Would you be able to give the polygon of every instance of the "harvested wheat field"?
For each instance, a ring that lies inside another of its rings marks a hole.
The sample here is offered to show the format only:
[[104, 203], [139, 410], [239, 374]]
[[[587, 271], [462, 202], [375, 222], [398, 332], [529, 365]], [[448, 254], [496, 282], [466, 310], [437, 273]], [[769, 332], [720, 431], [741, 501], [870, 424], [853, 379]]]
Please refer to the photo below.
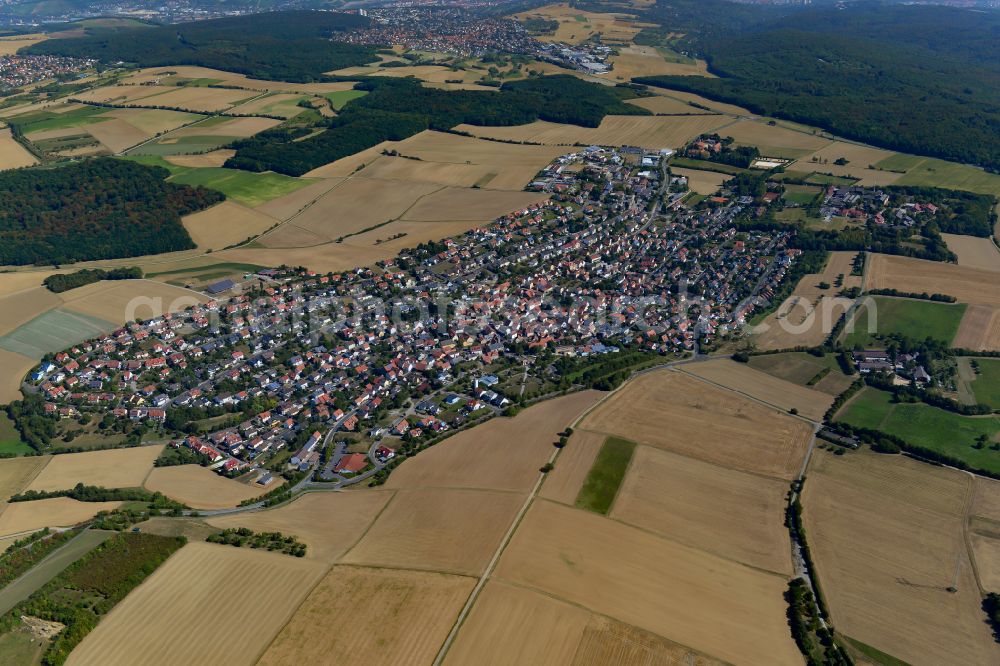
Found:
[[0, 39], [0, 56], [14, 55], [20, 49], [49, 39], [49, 35], [39, 34], [26, 34], [7, 37]]
[[86, 131], [108, 149], [113, 153], [118, 153], [141, 143], [151, 136], [122, 119], [119, 118], [93, 124], [87, 126]]
[[987, 591], [992, 591], [1000, 589], [1000, 529], [991, 536], [974, 532], [969, 536], [979, 581], [983, 588]]
[[646, 374], [634, 379], [592, 411], [580, 424], [582, 429], [625, 437], [634, 441], [731, 468], [791, 480], [799, 472], [812, 432], [809, 424], [726, 390], [714, 387], [702, 381], [678, 372], [666, 370]]
[[227, 200], [208, 209], [183, 217], [182, 221], [192, 240], [201, 249], [219, 249], [243, 242], [249, 238], [260, 234], [279, 223], [276, 219], [256, 210], [244, 206], [231, 200]]
[[219, 149], [207, 153], [195, 155], [178, 155], [164, 156], [165, 161], [178, 166], [194, 168], [201, 168], [222, 167], [229, 158], [235, 155], [236, 150], [228, 149]]
[[114, 109], [101, 116], [123, 119], [150, 137], [176, 128], [203, 118], [204, 116], [188, 113], [159, 109]]
[[174, 87], [165, 92], [154, 97], [146, 97], [130, 100], [129, 104], [136, 106], [167, 106], [197, 112], [218, 112], [228, 109], [242, 101], [255, 96], [254, 92], [241, 89], [194, 87]]
[[641, 445], [637, 450], [609, 515], [613, 519], [655, 532], [680, 543], [754, 567], [788, 575], [792, 573], [791, 548], [784, 523], [785, 498], [788, 488], [786, 482], [737, 471]]
[[276, 115], [289, 118], [301, 113], [304, 109], [297, 104], [303, 99], [303, 95], [283, 93], [278, 93], [259, 98], [232, 108], [232, 113], [239, 114], [265, 113], [269, 115]]
[[827, 296], [813, 297], [799, 295], [793, 294], [759, 324], [751, 328], [756, 347], [761, 350], [787, 349], [798, 346], [815, 346], [823, 344], [840, 318], [854, 304], [854, 299]]
[[472, 575], [481, 574], [524, 501], [524, 495], [491, 491], [428, 488], [417, 490], [399, 490], [358, 544], [341, 559], [342, 563], [427, 570]]
[[802, 131], [798, 131], [778, 125], [769, 125], [765, 122], [757, 120], [741, 120], [720, 130], [721, 135], [733, 137], [736, 142], [740, 144], [758, 146], [762, 154], [767, 156], [798, 157], [812, 153], [831, 143], [829, 139]]
[[0, 131], [0, 170], [4, 170], [29, 166], [36, 164], [37, 160], [30, 152], [14, 139], [9, 128], [3, 127]]
[[573, 505], [600, 449], [606, 439], [605, 435], [576, 429], [569, 439], [567, 444], [559, 453], [554, 470], [547, 474], [539, 494], [542, 497], [565, 504]]
[[66, 663], [72, 666], [151, 663], [199, 665], [251, 666], [292, 615], [302, 600], [324, 573], [325, 564], [274, 553], [203, 543], [189, 543], [171, 557], [152, 575], [115, 607], [72, 653]]
[[[941, 234], [949, 249], [953, 251], [958, 257], [958, 265], [987, 271], [1000, 272], [1000, 251], [991, 238], [981, 238], [972, 236], [951, 234]], [[994, 279], [1000, 280], [1000, 275]]]
[[0, 537], [36, 531], [46, 527], [68, 527], [88, 520], [101, 511], [110, 511], [119, 507], [122, 503], [117, 501], [107, 502], [82, 502], [64, 497], [31, 501], [9, 503], [0, 515]]
[[974, 499], [970, 514], [1000, 521], [1000, 481], [979, 476], [975, 476], [974, 481]]
[[0, 348], [0, 404], [4, 404], [21, 398], [20, 389], [22, 381], [26, 375], [39, 361], [24, 355]]
[[[35, 286], [0, 297], [0, 313], [4, 313], [0, 322], [0, 335], [5, 335], [50, 309], [60, 306], [63, 302], [59, 295], [42, 286]], [[32, 282], [38, 285], [42, 278], [33, 277]], [[23, 275], [32, 275], [28, 272]]]
[[469, 125], [459, 125], [454, 129], [478, 136], [507, 140], [524, 141], [553, 145], [572, 146], [577, 144], [616, 145], [632, 145], [651, 149], [678, 148], [700, 134], [713, 130], [731, 120], [729, 118], [707, 115], [688, 116], [606, 116], [598, 128], [584, 128], [579, 126], [538, 121], [528, 124], [510, 127], [484, 127]]
[[286, 220], [308, 207], [318, 200], [327, 192], [338, 185], [344, 179], [338, 178], [328, 178], [317, 182], [313, 182], [290, 193], [266, 202], [255, 208], [259, 211], [279, 220]]
[[267, 92], [296, 92], [305, 93], [310, 92], [321, 93], [352, 89], [356, 82], [304, 83], [295, 83], [255, 79], [249, 78], [241, 74], [197, 66], [181, 66], [173, 65], [166, 67], [154, 67], [139, 70], [125, 79], [132, 84], [148, 84], [168, 79], [215, 79], [222, 85], [232, 86], [252, 91]]
[[[258, 662], [258, 666], [283, 666], [287, 664], [355, 664], [360, 660], [369, 665], [424, 665], [432, 662], [475, 583], [475, 579], [438, 573], [336, 566], [317, 585], [278, 635]], [[317, 632], [317, 627], [333, 629]]]
[[954, 347], [979, 351], [1000, 351], [1000, 307], [994, 307], [975, 305], [970, 305], [963, 316], [957, 333], [952, 343]]
[[[147, 86], [129, 85], [110, 85], [77, 93], [72, 97], [83, 102], [92, 102], [100, 104], [106, 104], [110, 103], [122, 105], [129, 105], [145, 98], [158, 97], [165, 93], [176, 91], [176, 87], [152, 85]], [[159, 107], [160, 101], [150, 103]]]
[[[802, 500], [809, 542], [834, 623], [839, 631], [913, 664], [973, 663], [998, 663], [1000, 647], [994, 643], [980, 607], [981, 598], [963, 538], [966, 505], [971, 493], [972, 476], [957, 471], [928, 465], [900, 456], [887, 456], [859, 451], [841, 457], [819, 450], [813, 457]], [[953, 585], [958, 589], [953, 593], [946, 589]]]
[[707, 171], [675, 167], [671, 167], [671, 171], [673, 175], [687, 177], [688, 187], [692, 192], [699, 194], [708, 195], [715, 194], [720, 188], [723, 182], [730, 179], [729, 175], [716, 172]]
[[303, 177], [310, 178], [317, 178], [346, 177], [351, 175], [361, 167], [370, 164], [381, 156], [383, 151], [393, 149], [398, 142], [386, 141], [367, 149], [319, 167], [306, 173]]
[[267, 488], [256, 485], [249, 485], [225, 478], [206, 468], [199, 465], [181, 465], [175, 466], [154, 468], [147, 477], [144, 487], [151, 491], [156, 491], [196, 509], [218, 509], [235, 507], [242, 501], [257, 497], [278, 487], [272, 484]]
[[531, 590], [491, 579], [485, 586], [447, 653], [444, 664], [460, 666], [473, 663], [483, 666], [503, 666], [517, 664], [574, 664], [573, 659], [591, 616], [589, 611]]
[[961, 302], [1000, 307], [1000, 289], [990, 289], [983, 286], [996, 284], [997, 276], [995, 272], [952, 264], [883, 254], [871, 254], [868, 265], [866, 290], [892, 288], [908, 292], [940, 293], [953, 296]]
[[22, 491], [33, 481], [51, 459], [51, 456], [33, 456], [4, 459], [0, 461], [0, 507], [6, 506], [5, 502], [9, 497]]
[[981, 586], [987, 591], [1000, 591], [1000, 481], [977, 476], [974, 480], [974, 496], [972, 506], [970, 510], [969, 535], [978, 576]]
[[333, 563], [358, 541], [389, 501], [394, 493], [375, 490], [367, 490], [363, 492], [325, 492], [307, 493], [289, 504], [275, 509], [232, 515], [207, 518], [208, 524], [221, 529], [246, 527], [256, 531], [278, 531], [295, 536], [308, 547], [306, 557]]
[[500, 216], [526, 208], [530, 205], [546, 201], [549, 197], [547, 193], [504, 191], [447, 187], [431, 193], [419, 199], [400, 216], [402, 220], [416, 222], [456, 222], [460, 221], [481, 222], [490, 222]]
[[786, 578], [769, 574], [658, 537], [615, 521], [546, 501], [536, 501], [530, 509], [498, 563], [495, 577], [533, 588], [658, 635], [717, 658], [733, 662], [761, 664], [801, 664], [802, 660], [786, 626], [784, 594]]
[[273, 118], [253, 117], [240, 117], [227, 120], [217, 118], [222, 122], [200, 123], [174, 132], [170, 135], [170, 139], [195, 136], [249, 137], [273, 127], [282, 122]]
[[163, 450], [163, 445], [146, 446], [55, 455], [40, 474], [34, 479], [27, 489], [39, 491], [49, 491], [70, 489], [78, 483], [109, 488], [119, 488], [140, 487], [153, 467], [153, 463]]
[[541, 41], [560, 42], [579, 44], [599, 33], [603, 42], [629, 43], [642, 28], [652, 24], [636, 22], [634, 15], [617, 13], [598, 13], [581, 10], [566, 3], [559, 3], [531, 9], [520, 14], [514, 15], [515, 19], [539, 18], [558, 21], [559, 25], [552, 35], [542, 35], [538, 37]]
[[[572, 423], [575, 418], [597, 402], [602, 394], [595, 391], [583, 391], [540, 403], [524, 410], [512, 418], [498, 417], [467, 431], [459, 433], [407, 460], [394, 471], [386, 485], [390, 488], [454, 487], [459, 488], [477, 488], [523, 492], [529, 492], [539, 476], [538, 468], [548, 461], [554, 451], [553, 442], [558, 439], [557, 433]], [[564, 455], [571, 449], [567, 445]]]
[[712, 115], [714, 112], [695, 107], [684, 101], [661, 94], [655, 94], [651, 96], [627, 100], [627, 103], [644, 108], [655, 114], [676, 115], [697, 114]]
[[[371, 179], [350, 179], [334, 187], [295, 218], [295, 225], [312, 232], [329, 241], [398, 218], [421, 198], [441, 188], [438, 184], [394, 182]], [[279, 243], [279, 247], [284, 246], [281, 240], [282, 232], [280, 228], [261, 240], [264, 245], [269, 246], [273, 243]]]
[[515, 145], [432, 131], [424, 131], [392, 146], [401, 156], [395, 157], [377, 155], [367, 161], [368, 166], [358, 173], [359, 177], [426, 182], [452, 186], [471, 187], [475, 185], [483, 189], [504, 190], [522, 190], [543, 167], [568, 150], [559, 147], [549, 146]]
[[795, 408], [801, 415], [820, 422], [833, 401], [833, 396], [811, 388], [798, 385], [759, 371], [746, 364], [726, 359], [718, 359], [701, 363], [691, 364], [685, 367], [684, 371], [741, 394], [786, 411]]
[[672, 62], [665, 59], [654, 47], [648, 46], [631, 45], [620, 49], [619, 54], [609, 57], [614, 68], [608, 73], [597, 75], [601, 78], [618, 81], [629, 81], [635, 77], [666, 75], [695, 76], [713, 76], [708, 73], [705, 61]]
[[183, 288], [144, 279], [139, 280], [105, 281], [91, 284], [66, 292], [62, 296], [65, 310], [79, 313], [114, 323], [121, 324], [139, 318], [159, 317], [168, 312], [177, 312], [200, 303], [207, 302], [208, 298], [198, 293]]
[[867, 170], [881, 161], [896, 155], [897, 153], [865, 145], [839, 141], [835, 141], [800, 159], [798, 167], [803, 167], [808, 164], [817, 163], [815, 168], [824, 172], [827, 166], [840, 166], [831, 164], [842, 157], [848, 161], [848, 166]]

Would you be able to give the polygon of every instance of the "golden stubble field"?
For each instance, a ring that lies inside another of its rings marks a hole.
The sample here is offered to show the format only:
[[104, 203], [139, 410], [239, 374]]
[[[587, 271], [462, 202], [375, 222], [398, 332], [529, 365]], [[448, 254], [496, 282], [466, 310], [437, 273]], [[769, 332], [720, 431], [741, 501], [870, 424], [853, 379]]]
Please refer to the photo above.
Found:
[[538, 478], [538, 468], [548, 460], [554, 450], [552, 443], [558, 439], [557, 433], [572, 422], [575, 418], [597, 402], [601, 394], [595, 391], [582, 391], [534, 405], [511, 418], [498, 417], [472, 429], [455, 435], [423, 452], [394, 471], [385, 486], [396, 489], [436, 487], [477, 488], [527, 493]]
[[786, 585], [785, 577], [768, 574], [653, 535], [594, 514], [539, 499], [532, 505], [500, 560], [495, 578], [529, 587], [653, 633], [712, 656], [735, 663], [776, 664], [801, 664], [802, 660], [787, 628], [783, 595]]
[[322, 93], [353, 89], [355, 82], [295, 83], [253, 79], [240, 74], [196, 66], [170, 66], [140, 69], [123, 80], [131, 85], [152, 84], [162, 81], [175, 81], [179, 79], [215, 79], [221, 84], [258, 92], [279, 92]]
[[592, 613], [582, 608], [526, 588], [491, 579], [487, 584], [444, 660], [447, 666], [475, 663], [481, 666], [500, 666], [510, 664], [562, 664], [574, 666], [605, 666], [609, 664], [654, 664], [666, 666], [708, 666], [722, 663], [659, 636]]
[[264, 551], [203, 543], [189, 543], [171, 557], [152, 575], [115, 607], [72, 653], [66, 664], [73, 666], [151, 663], [187, 664], [191, 666], [226, 664], [249, 666], [255, 662], [323, 574], [327, 566], [322, 563]]
[[525, 495], [495, 491], [428, 488], [398, 491], [357, 545], [341, 559], [342, 563], [383, 567], [414, 569], [471, 575], [481, 574], [524, 501]]
[[37, 159], [26, 149], [14, 139], [9, 128], [3, 127], [0, 131], [0, 170], [12, 169], [22, 167], [31, 166], [37, 163]]
[[893, 288], [901, 291], [914, 292], [940, 293], [953, 296], [962, 302], [1000, 308], [1000, 289], [984, 288], [988, 285], [995, 285], [997, 280], [996, 272], [953, 264], [916, 259], [908, 257], [877, 254], [871, 254], [869, 261], [866, 289]]
[[314, 558], [332, 563], [338, 559], [358, 541], [393, 496], [391, 491], [367, 490], [362, 492], [318, 492], [305, 494], [289, 504], [276, 508], [263, 511], [213, 517], [206, 519], [208, 524], [221, 529], [246, 527], [255, 531], [279, 531], [294, 536], [307, 546], [306, 558]]
[[349, 566], [335, 566], [312, 591], [258, 661], [258, 666], [283, 666], [289, 664], [355, 664], [361, 661], [372, 666], [421, 665], [430, 664], [444, 640], [475, 583], [473, 578], [427, 572], [374, 569]]
[[[820, 449], [812, 459], [802, 501], [809, 542], [834, 623], [841, 632], [913, 664], [974, 663], [996, 663], [1000, 657], [1000, 647], [993, 640], [980, 606], [981, 596], [969, 558], [964, 535], [966, 515], [972, 498], [972, 476], [955, 470], [931, 466], [900, 456], [886, 456], [860, 451], [837, 457]], [[955, 585], [957, 593], [946, 590]]]
[[746, 364], [733, 361], [729, 359], [718, 359], [687, 365], [684, 371], [718, 385], [786, 411], [795, 408], [801, 415], [820, 422], [833, 401], [832, 395], [804, 386], [798, 385], [759, 371]]
[[678, 372], [666, 370], [642, 375], [632, 381], [588, 414], [579, 425], [584, 429], [627, 438], [634, 441], [738, 470], [790, 480], [799, 472], [812, 432], [811, 425], [801, 420], [780, 414], [773, 409]]
[[1000, 307], [993, 307], [977, 305], [970, 305], [962, 319], [957, 333], [953, 343], [954, 347], [983, 351], [1000, 351]]
[[160, 492], [175, 500], [197, 509], [218, 509], [235, 507], [242, 501], [257, 497], [276, 488], [274, 482], [266, 488], [256, 484], [247, 484], [223, 477], [208, 469], [199, 465], [180, 465], [154, 468], [147, 476], [144, 486], [147, 490]]
[[[981, 238], [967, 235], [947, 234], [941, 234], [948, 248], [958, 256], [958, 265], [987, 271], [1000, 272], [1000, 251], [991, 238]], [[1000, 275], [995, 278], [1000, 281]]]
[[573, 432], [566, 446], [560, 451], [555, 469], [547, 475], [538, 496], [565, 504], [573, 505], [591, 467], [606, 438], [603, 434], [578, 429]]
[[638, 22], [634, 15], [621, 13], [598, 13], [581, 10], [566, 3], [558, 3], [535, 8], [513, 16], [517, 19], [540, 18], [547, 20], [556, 20], [559, 24], [554, 34], [538, 36], [541, 41], [560, 42], [579, 44], [600, 33], [602, 41], [624, 44], [628, 44], [641, 29], [654, 24]]
[[147, 446], [55, 455], [27, 487], [28, 490], [45, 491], [63, 490], [71, 488], [78, 483], [109, 488], [140, 487], [153, 467], [153, 463], [163, 450], [163, 445]]
[[262, 212], [244, 206], [231, 200], [227, 200], [210, 208], [184, 217], [182, 221], [192, 240], [201, 249], [220, 249], [244, 241], [250, 237], [259, 235], [280, 222]]
[[733, 470], [646, 446], [636, 448], [631, 464], [609, 515], [613, 519], [652, 531], [677, 542], [754, 567], [788, 575], [792, 573], [791, 550], [787, 530], [783, 524], [787, 484], [783, 481]]
[[982, 588], [987, 591], [1000, 591], [1000, 481], [977, 476], [974, 481], [974, 497], [969, 520], [969, 533], [977, 574]]
[[731, 121], [730, 118], [707, 115], [688, 116], [606, 116], [598, 128], [589, 128], [539, 121], [514, 127], [483, 127], [463, 124], [456, 126], [456, 130], [467, 132], [475, 136], [567, 146], [572, 146], [578, 143], [605, 145], [632, 145], [651, 149], [678, 148], [700, 134], [711, 131]]
[[112, 510], [120, 506], [122, 502], [82, 502], [64, 497], [11, 503], [6, 506], [0, 514], [0, 537], [16, 534], [32, 532], [48, 527], [68, 527], [90, 519], [98, 512]]
[[730, 179], [730, 176], [721, 173], [676, 167], [671, 167], [671, 171], [673, 175], [687, 177], [688, 184], [688, 188], [693, 192], [704, 195], [711, 195], [718, 192], [723, 182]]
[[680, 62], [672, 62], [667, 60], [651, 46], [630, 45], [619, 49], [619, 54], [611, 56], [609, 60], [613, 66], [610, 72], [596, 75], [600, 78], [617, 81], [629, 81], [635, 77], [665, 75], [700, 76], [713, 77], [708, 71], [706, 61]]

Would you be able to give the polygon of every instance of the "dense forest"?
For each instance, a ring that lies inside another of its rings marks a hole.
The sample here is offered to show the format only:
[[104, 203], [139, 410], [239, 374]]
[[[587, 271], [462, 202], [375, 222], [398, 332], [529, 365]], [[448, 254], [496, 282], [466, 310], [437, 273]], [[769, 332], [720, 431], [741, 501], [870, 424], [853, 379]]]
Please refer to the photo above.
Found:
[[68, 274], [55, 274], [43, 279], [43, 285], [54, 293], [60, 293], [103, 280], [142, 279], [143, 271], [137, 267], [124, 267], [110, 270], [98, 269], [85, 269]]
[[724, 2], [727, 8], [739, 8], [723, 20], [709, 20], [721, 12], [718, 0], [695, 3], [660, 0], [646, 15], [676, 32], [688, 24], [692, 31], [674, 46], [704, 57], [717, 78], [690, 76], [641, 77], [637, 82], [692, 92], [748, 107], [751, 111], [820, 126], [849, 138], [876, 145], [1000, 169], [1000, 61], [996, 57], [996, 42], [1000, 29], [1000, 14], [943, 7], [858, 4], [844, 9], [776, 12]]
[[145, 67], [168, 65], [194, 65], [235, 72], [258, 78], [298, 82], [321, 80], [324, 72], [371, 62], [377, 59], [373, 48], [334, 42], [327, 39], [331, 33], [366, 26], [370, 21], [363, 16], [329, 12], [287, 11], [242, 16], [172, 25], [126, 29], [87, 27], [85, 37], [48, 40], [22, 49], [20, 53], [94, 58], [106, 63], [126, 62]]
[[189, 249], [195, 245], [181, 223], [181, 217], [222, 201], [225, 196], [212, 190], [168, 183], [164, 179], [170, 175], [166, 169], [110, 158], [98, 158], [49, 169], [28, 169], [0, 173], [0, 264], [67, 263], [77, 261], [126, 257]]
[[371, 78], [356, 86], [370, 93], [347, 104], [337, 117], [320, 121], [323, 132], [303, 140], [297, 140], [313, 131], [309, 128], [276, 128], [235, 144], [237, 154], [226, 162], [226, 166], [254, 171], [270, 170], [288, 175], [299, 176], [317, 167], [388, 140], [402, 140], [425, 129], [447, 130], [461, 123], [480, 125], [518, 125], [540, 120], [596, 127], [607, 114], [649, 115], [647, 110], [624, 102], [641, 94], [629, 87], [610, 87], [586, 82], [572, 76], [559, 75], [508, 82], [498, 91], [449, 91], [423, 87], [416, 79]]

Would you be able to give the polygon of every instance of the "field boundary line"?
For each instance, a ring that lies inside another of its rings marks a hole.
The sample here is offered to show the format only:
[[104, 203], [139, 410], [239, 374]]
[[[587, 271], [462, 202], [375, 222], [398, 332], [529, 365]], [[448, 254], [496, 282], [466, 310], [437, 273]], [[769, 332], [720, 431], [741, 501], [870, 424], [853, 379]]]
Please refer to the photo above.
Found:
[[[333, 563], [338, 565], [363, 539], [386, 510], [395, 500], [398, 492], [395, 488], [390, 491], [392, 495], [385, 503], [358, 537]], [[310, 491], [308, 489], [298, 496], [301, 497]], [[337, 489], [337, 492], [346, 492], [341, 489]]]
[[[547, 474], [540, 471], [533, 488], [501, 540], [486, 568], [473, 589], [465, 604], [459, 613], [450, 631], [433, 661], [431, 666], [440, 666], [458, 633], [492, 573], [505, 549], [509, 544], [534, 500], [544, 481]], [[553, 465], [561, 449], [555, 448], [550, 456], [547, 464]]]
[[980, 596], [984, 597], [988, 591], [984, 587], [981, 581], [979, 569], [976, 560], [970, 533], [971, 514], [976, 494], [976, 475], [966, 471], [968, 482], [968, 487], [961, 517], [961, 524], [962, 538], [965, 549], [965, 555], [968, 559]]
[[787, 416], [807, 422], [813, 425], [822, 425], [822, 421], [816, 421], [801, 414], [792, 414], [786, 409], [774, 404], [761, 399], [739, 390], [731, 388], [695, 374], [681, 368], [670, 368], [676, 372], [680, 372], [688, 376], [718, 388], [735, 393], [757, 403], [778, 411]]

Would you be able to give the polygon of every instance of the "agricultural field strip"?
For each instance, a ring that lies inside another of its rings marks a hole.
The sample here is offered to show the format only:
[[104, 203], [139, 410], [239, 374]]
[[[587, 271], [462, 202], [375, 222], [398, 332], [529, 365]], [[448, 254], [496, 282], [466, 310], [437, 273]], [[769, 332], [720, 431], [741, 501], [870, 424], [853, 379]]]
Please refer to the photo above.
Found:
[[811, 419], [806, 416], [800, 414], [796, 415], [789, 415], [786, 409], [742, 391], [737, 390], [715, 382], [688, 371], [681, 367], [676, 367], [675, 369], [687, 376], [710, 385], [716, 388], [732, 392], [766, 407], [773, 409], [789, 416], [808, 422], [814, 426], [821, 426], [822, 422]]

